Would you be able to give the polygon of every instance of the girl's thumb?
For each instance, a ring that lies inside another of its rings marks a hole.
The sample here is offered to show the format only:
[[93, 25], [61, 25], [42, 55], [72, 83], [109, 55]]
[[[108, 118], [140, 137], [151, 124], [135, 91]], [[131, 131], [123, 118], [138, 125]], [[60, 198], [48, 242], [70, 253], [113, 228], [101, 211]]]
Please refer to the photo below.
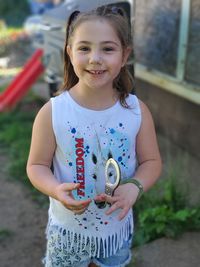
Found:
[[75, 189], [79, 188], [80, 184], [79, 183], [75, 183], [74, 185], [74, 189]]
[[64, 189], [64, 190], [71, 191], [76, 189], [79, 188], [80, 184], [72, 183], [65, 183], [64, 185], [63, 183]]

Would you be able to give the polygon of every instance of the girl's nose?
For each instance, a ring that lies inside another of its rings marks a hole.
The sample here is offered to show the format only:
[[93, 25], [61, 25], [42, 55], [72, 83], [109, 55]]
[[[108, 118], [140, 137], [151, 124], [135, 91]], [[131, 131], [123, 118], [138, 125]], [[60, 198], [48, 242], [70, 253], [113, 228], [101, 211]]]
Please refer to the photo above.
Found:
[[99, 52], [95, 51], [96, 52], [92, 52], [90, 55], [89, 63], [92, 64], [102, 64], [102, 60], [101, 56]]

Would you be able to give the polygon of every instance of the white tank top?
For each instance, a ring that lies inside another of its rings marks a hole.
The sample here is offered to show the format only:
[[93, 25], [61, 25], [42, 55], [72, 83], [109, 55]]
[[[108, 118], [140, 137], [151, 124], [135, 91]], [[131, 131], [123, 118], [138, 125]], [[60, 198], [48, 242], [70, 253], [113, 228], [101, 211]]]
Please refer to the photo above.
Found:
[[[75, 102], [67, 91], [60, 95], [51, 99], [52, 109], [52, 123], [57, 145], [53, 160], [54, 174], [60, 183], [67, 182], [81, 183], [81, 187], [74, 192], [74, 197], [81, 200], [89, 198], [93, 198], [97, 194], [105, 191], [105, 164], [109, 157], [114, 158], [118, 163], [120, 167], [122, 180], [133, 177], [136, 167], [136, 137], [140, 127], [141, 121], [141, 114], [139, 102], [136, 96], [130, 95], [126, 100], [130, 108], [128, 109], [121, 106], [119, 101], [113, 106], [105, 110], [99, 111], [91, 110], [81, 106]], [[89, 256], [98, 257], [102, 248], [104, 257], [110, 256], [120, 249], [124, 241], [128, 239], [133, 230], [133, 218], [131, 208], [124, 220], [118, 221], [119, 209], [110, 215], [105, 214], [108, 206], [102, 209], [98, 208], [93, 200], [83, 215], [76, 215], [65, 207], [57, 200], [50, 198], [49, 219], [49, 225], [56, 225], [58, 232], [61, 236], [61, 242], [65, 245], [65, 249], [71, 250], [74, 243], [78, 251], [85, 243], [90, 244]]]

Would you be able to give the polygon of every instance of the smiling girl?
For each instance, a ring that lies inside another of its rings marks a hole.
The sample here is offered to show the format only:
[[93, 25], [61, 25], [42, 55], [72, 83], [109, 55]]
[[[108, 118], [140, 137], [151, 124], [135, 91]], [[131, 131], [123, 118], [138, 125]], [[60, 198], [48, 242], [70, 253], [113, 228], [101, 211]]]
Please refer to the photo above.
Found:
[[[161, 161], [152, 117], [146, 105], [134, 95], [130, 94], [133, 87], [133, 79], [127, 68], [126, 63], [131, 51], [131, 40], [130, 27], [123, 10], [115, 7], [104, 6], [86, 13], [74, 12], [69, 19], [66, 34], [66, 41], [64, 49], [64, 83], [60, 94], [43, 106], [36, 117], [33, 127], [32, 139], [29, 157], [27, 165], [27, 173], [33, 185], [39, 190], [50, 197], [49, 220], [47, 230], [47, 250], [44, 262], [46, 267], [64, 266], [85, 267], [90, 266], [115, 267], [126, 266], [131, 260], [130, 246], [134, 230], [132, 208], [142, 193], [152, 187], [160, 175], [161, 167]], [[115, 159], [120, 168], [122, 182], [115, 191], [113, 196], [105, 195], [105, 171], [106, 161], [111, 158]], [[99, 203], [107, 203], [110, 205], [99, 205]], [[53, 161], [53, 173], [51, 167]]]

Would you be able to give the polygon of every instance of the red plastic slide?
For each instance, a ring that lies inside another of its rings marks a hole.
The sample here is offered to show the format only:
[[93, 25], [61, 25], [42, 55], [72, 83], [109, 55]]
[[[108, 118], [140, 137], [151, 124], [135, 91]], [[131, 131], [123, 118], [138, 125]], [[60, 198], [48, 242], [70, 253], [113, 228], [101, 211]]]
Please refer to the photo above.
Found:
[[45, 67], [42, 62], [43, 50], [38, 48], [24, 66], [23, 70], [15, 77], [11, 83], [5, 90], [5, 91], [0, 94], [0, 112], [11, 108], [16, 105], [16, 104], [25, 94], [44, 71]]

